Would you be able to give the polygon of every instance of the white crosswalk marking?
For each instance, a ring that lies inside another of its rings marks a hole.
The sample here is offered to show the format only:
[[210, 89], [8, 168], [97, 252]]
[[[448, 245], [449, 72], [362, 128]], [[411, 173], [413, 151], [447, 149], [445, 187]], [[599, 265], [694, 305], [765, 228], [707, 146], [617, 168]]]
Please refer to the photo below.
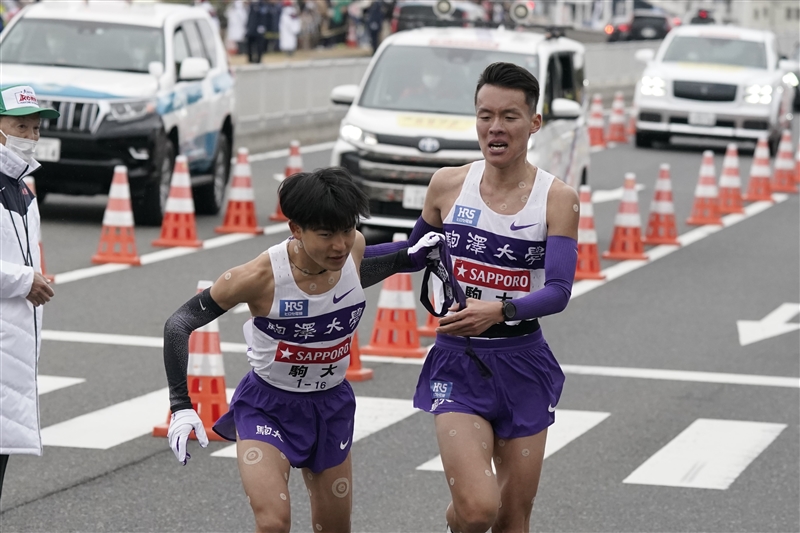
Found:
[[786, 426], [786, 424], [710, 419], [697, 419], [669, 443], [653, 455], [625, 479], [623, 483], [726, 490], [757, 456], [767, 448]]
[[[416, 412], [410, 400], [404, 400], [388, 398], [366, 397], [359, 396], [355, 399], [357, 405], [355, 419], [353, 442], [357, 441], [386, 428], [410, 416]], [[232, 445], [211, 454], [216, 457], [236, 458], [236, 446]]]
[[37, 379], [38, 383], [38, 394], [41, 395], [84, 382], [85, 382], [85, 379], [79, 378], [56, 376], [44, 375], [39, 375]]
[[[569, 443], [594, 427], [608, 417], [611, 413], [601, 412], [558, 409], [556, 413], [556, 422], [549, 428], [544, 456], [546, 458], [555, 453]], [[417, 467], [417, 470], [432, 471], [444, 471], [440, 455]]]

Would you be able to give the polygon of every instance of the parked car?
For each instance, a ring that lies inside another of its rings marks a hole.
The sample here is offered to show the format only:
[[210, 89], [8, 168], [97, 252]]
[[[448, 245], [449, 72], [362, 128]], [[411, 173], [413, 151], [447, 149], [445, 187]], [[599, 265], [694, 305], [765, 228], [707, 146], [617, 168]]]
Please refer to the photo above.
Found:
[[586, 182], [589, 168], [589, 148], [587, 131], [582, 118], [586, 109], [584, 94], [584, 46], [573, 40], [536, 33], [485, 29], [444, 28], [425, 28], [395, 34], [386, 39], [373, 58], [360, 85], [336, 86], [331, 95], [332, 102], [351, 105], [341, 124], [340, 135], [332, 151], [331, 164], [346, 167], [370, 199], [371, 218], [362, 221], [362, 225], [392, 228], [412, 227], [420, 214], [429, 182], [434, 172], [444, 166], [459, 166], [482, 158], [475, 125], [474, 91], [480, 73], [492, 62], [509, 61], [526, 68], [539, 79], [541, 90], [537, 111], [543, 115], [544, 125], [529, 141], [528, 161], [549, 171], [575, 187]]
[[23, 9], [0, 35], [3, 85], [24, 84], [34, 87], [42, 105], [60, 110], [59, 120], [43, 120], [36, 157], [44, 164], [36, 174], [38, 194], [42, 200], [50, 192], [78, 195], [107, 194], [116, 164], [128, 167], [133, 213], [138, 224], [160, 224], [166, 203], [176, 154], [184, 154], [188, 159], [197, 213], [217, 213], [222, 207], [229, 173], [234, 130], [234, 83], [223, 44], [205, 10], [184, 5], [106, 0], [67, 2], [57, 0], [37, 2]]
[[609, 42], [618, 41], [643, 40], [658, 40], [663, 39], [672, 28], [672, 17], [667, 13], [657, 10], [635, 10], [630, 17], [619, 19], [614, 23], [605, 29]]
[[667, 141], [673, 134], [733, 140], [756, 140], [763, 135], [768, 135], [771, 150], [775, 153], [783, 129], [788, 128], [794, 89], [787, 82], [787, 73], [797, 69], [797, 61], [779, 60], [775, 35], [771, 32], [728, 26], [706, 25], [686, 25], [672, 30], [655, 54], [650, 50], [639, 50], [635, 56], [648, 64], [635, 90], [634, 107], [638, 109], [636, 143], [640, 147], [650, 146], [654, 141]]
[[460, 23], [465, 27], [476, 25], [485, 25], [489, 20], [489, 15], [483, 6], [469, 1], [447, 0], [432, 1], [428, 0], [399, 0], [395, 6], [391, 23], [392, 33], [422, 27], [447, 27], [452, 26], [456, 23]]

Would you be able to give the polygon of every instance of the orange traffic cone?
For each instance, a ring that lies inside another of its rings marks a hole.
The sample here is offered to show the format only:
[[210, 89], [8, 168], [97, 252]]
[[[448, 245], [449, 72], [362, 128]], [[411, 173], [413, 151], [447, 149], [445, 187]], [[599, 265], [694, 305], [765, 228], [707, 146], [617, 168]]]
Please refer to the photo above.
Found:
[[120, 263], [140, 266], [141, 262], [137, 252], [134, 231], [134, 224], [130, 198], [130, 192], [126, 166], [115, 166], [113, 178], [109, 193], [109, 200], [104, 214], [102, 231], [97, 253], [90, 259], [94, 263]]
[[181, 246], [190, 247], [201, 247], [202, 243], [197, 237], [195, 217], [195, 211], [189, 175], [187, 157], [179, 154], [176, 159], [168, 198], [165, 209], [165, 213], [162, 225], [160, 238], [153, 241], [152, 246], [169, 247]]
[[615, 94], [612, 106], [612, 113], [609, 119], [608, 143], [627, 143], [628, 141], [625, 130], [624, 101], [624, 97], [622, 92], [618, 90]]
[[263, 233], [263, 228], [257, 226], [254, 193], [252, 187], [251, 169], [249, 163], [249, 153], [247, 148], [239, 148], [231, 186], [229, 192], [229, 199], [223, 224], [214, 230], [218, 233], [247, 233], [256, 234]]
[[[225, 440], [212, 430], [213, 425], [229, 408], [227, 400], [223, 361], [220, 344], [219, 328], [217, 318], [211, 322], [194, 331], [189, 338], [189, 360], [187, 369], [188, 387], [190, 397], [193, 407], [197, 411], [210, 440]], [[152, 435], [156, 437], [167, 437], [171, 413], [167, 417], [166, 423], [154, 427]], [[201, 292], [212, 285], [212, 281], [199, 281], [197, 285], [197, 293]], [[197, 438], [193, 432], [191, 438]]]
[[[303, 162], [300, 153], [300, 144], [298, 140], [293, 140], [290, 142], [289, 155], [287, 159], [287, 164], [285, 168], [283, 179], [286, 179], [297, 173], [303, 172]], [[273, 221], [288, 221], [282, 210], [279, 200], [275, 212], [268, 217]]]
[[580, 185], [580, 214], [578, 234], [578, 249], [577, 253], [578, 257], [576, 267], [575, 280], [590, 279], [605, 279], [605, 275], [601, 274], [600, 262], [597, 244], [597, 236], [594, 223], [593, 212], [593, 207], [591, 201], [591, 187], [588, 185]]
[[[46, 273], [46, 269], [43, 249], [42, 240], [41, 241], [42, 235], [41, 228], [40, 228], [38, 245], [40, 254], [40, 262], [41, 272], [44, 277], [51, 283], [54, 281], [54, 277]], [[32, 176], [28, 176], [23, 178], [24, 183], [26, 184], [33, 194], [36, 197], [36, 191], [35, 180]]]
[[727, 147], [726, 154], [724, 158], [722, 171], [719, 182], [719, 214], [743, 213], [744, 211], [742, 204], [741, 185], [738, 156], [737, 144], [731, 143]]
[[750, 176], [747, 191], [743, 197], [745, 201], [753, 202], [758, 201], [764, 201], [773, 202], [770, 179], [770, 169], [769, 150], [766, 137], [761, 137], [758, 141], [754, 155], [750, 171]]
[[435, 329], [439, 326], [438, 318], [433, 315], [427, 312], [427, 317], [425, 325], [418, 328], [418, 332], [419, 336], [424, 337], [435, 337], [436, 333]]
[[703, 157], [699, 174], [698, 183], [695, 190], [695, 198], [691, 215], [685, 223], [692, 225], [722, 225], [722, 221], [719, 213], [719, 204], [718, 189], [716, 183], [714, 165], [713, 152], [709, 150], [703, 152]]
[[357, 331], [351, 340], [350, 357], [350, 363], [346, 373], [346, 379], [349, 381], [364, 381], [372, 379], [374, 374], [372, 369], [363, 368], [360, 359], [360, 351]]
[[636, 108], [632, 108], [630, 114], [627, 127], [627, 134], [632, 137], [636, 135], [637, 128], [636, 125], [636, 119], [638, 112]]
[[654, 197], [651, 203], [648, 223], [644, 243], [650, 245], [681, 245], [677, 239], [677, 232], [670, 174], [670, 164], [661, 164], [658, 178], [656, 183]]
[[385, 280], [382, 287], [379, 298], [377, 315], [371, 338], [370, 343], [361, 349], [362, 354], [416, 358], [421, 358], [425, 356], [427, 350], [421, 346], [417, 329], [416, 309], [410, 273], [398, 273]]
[[643, 250], [643, 243], [641, 233], [641, 220], [638, 205], [638, 194], [636, 190], [636, 181], [634, 173], [626, 173], [623, 194], [615, 220], [614, 232], [609, 250], [603, 253], [603, 258], [621, 260], [633, 259], [638, 260], [646, 260], [647, 256]]
[[607, 145], [604, 136], [604, 122], [602, 104], [602, 100], [600, 94], [594, 94], [590, 109], [590, 116], [587, 122], [590, 143], [590, 147], [594, 148], [597, 147], [603, 148]]
[[799, 193], [796, 184], [795, 186], [794, 165], [792, 158], [792, 144], [791, 131], [787, 129], [783, 131], [778, 151], [775, 161], [773, 177], [771, 188], [772, 192], [791, 193]]
[[346, 46], [352, 48], [357, 47], [357, 35], [356, 24], [351, 21], [348, 28], [346, 39]]
[[796, 152], [795, 161], [795, 181], [796, 183], [800, 183], [800, 142], [799, 140], [798, 145]]

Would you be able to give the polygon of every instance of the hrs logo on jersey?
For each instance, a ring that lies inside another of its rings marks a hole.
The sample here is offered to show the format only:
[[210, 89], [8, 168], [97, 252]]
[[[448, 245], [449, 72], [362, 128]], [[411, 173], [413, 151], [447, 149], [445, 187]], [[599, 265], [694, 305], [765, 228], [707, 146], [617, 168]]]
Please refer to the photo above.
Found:
[[308, 300], [282, 300], [278, 303], [280, 304], [279, 315], [281, 317], [304, 317], [308, 316]]
[[481, 213], [480, 209], [458, 205], [455, 204], [453, 222], [476, 227]]
[[531, 283], [530, 271], [500, 268], [456, 258], [454, 265], [455, 276], [457, 280], [468, 284], [504, 291], [520, 291], [529, 292]]

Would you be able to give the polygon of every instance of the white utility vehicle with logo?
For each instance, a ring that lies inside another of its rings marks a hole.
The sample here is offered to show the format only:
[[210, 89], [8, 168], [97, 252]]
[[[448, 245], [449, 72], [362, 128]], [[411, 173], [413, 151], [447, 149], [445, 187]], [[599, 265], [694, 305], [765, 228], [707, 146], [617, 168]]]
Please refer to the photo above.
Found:
[[637, 146], [648, 147], [655, 141], [666, 142], [674, 135], [722, 139], [755, 141], [762, 136], [768, 136], [771, 152], [776, 153], [782, 130], [790, 125], [794, 89], [787, 74], [797, 68], [797, 62], [779, 59], [775, 35], [771, 32], [719, 25], [689, 25], [672, 29], [655, 54], [650, 50], [638, 50], [636, 58], [648, 64], [636, 87], [634, 106], [638, 111], [636, 141]]
[[127, 166], [132, 196], [132, 207], [137, 223], [159, 224], [165, 207], [176, 154], [187, 156], [197, 212], [213, 214], [221, 209], [229, 175], [234, 128], [234, 83], [221, 40], [205, 10], [183, 5], [133, 1], [103, 0], [78, 1], [48, 0], [30, 5], [17, 15], [0, 36], [0, 57], [2, 61], [2, 85], [32, 85], [43, 106], [56, 108], [61, 114], [58, 120], [43, 120], [36, 158], [44, 164], [36, 174], [38, 195], [42, 200], [49, 192], [82, 195], [107, 194], [116, 164]]
[[362, 225], [395, 228], [412, 228], [420, 213], [432, 173], [444, 166], [459, 166], [482, 158], [475, 126], [474, 92], [479, 76], [488, 64], [500, 61], [515, 63], [529, 70], [539, 80], [541, 92], [537, 110], [544, 118], [542, 129], [529, 140], [528, 160], [576, 187], [587, 179], [589, 163], [589, 145], [584, 119], [584, 47], [576, 41], [529, 31], [512, 31], [500, 29], [424, 28], [394, 34], [384, 41], [371, 62], [360, 85], [347, 85], [334, 88], [331, 95], [332, 102], [351, 105], [341, 124], [340, 135], [332, 153], [331, 164], [346, 167], [370, 198], [371, 218], [362, 221]]

